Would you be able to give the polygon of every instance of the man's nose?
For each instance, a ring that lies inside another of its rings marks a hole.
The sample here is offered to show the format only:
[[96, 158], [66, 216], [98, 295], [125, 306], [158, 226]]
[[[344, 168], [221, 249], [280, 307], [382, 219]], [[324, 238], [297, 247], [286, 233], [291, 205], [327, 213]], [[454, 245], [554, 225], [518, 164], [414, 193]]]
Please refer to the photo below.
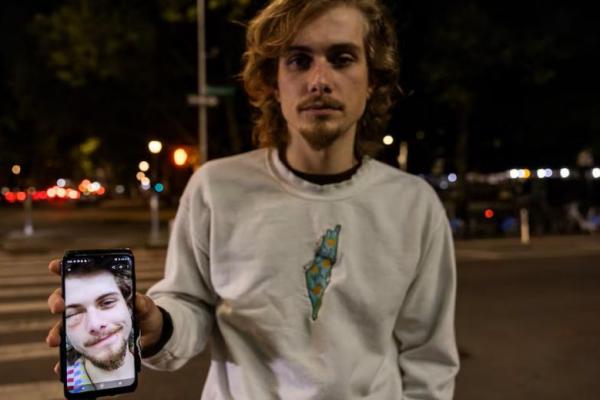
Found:
[[106, 322], [102, 316], [102, 312], [100, 310], [92, 309], [87, 311], [87, 330], [89, 333], [96, 334], [100, 333], [105, 330], [107, 326]]
[[321, 60], [315, 60], [312, 70], [309, 76], [309, 92], [312, 94], [330, 94], [332, 91], [332, 74], [331, 67], [327, 61]]

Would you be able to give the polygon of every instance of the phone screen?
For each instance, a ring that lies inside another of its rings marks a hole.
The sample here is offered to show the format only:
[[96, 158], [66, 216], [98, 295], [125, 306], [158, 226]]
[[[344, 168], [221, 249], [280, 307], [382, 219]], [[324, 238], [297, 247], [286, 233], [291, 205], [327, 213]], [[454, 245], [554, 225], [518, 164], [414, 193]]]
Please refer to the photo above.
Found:
[[65, 395], [75, 395], [81, 393], [91, 394], [92, 391], [120, 392], [133, 390], [128, 388], [136, 385], [137, 360], [135, 319], [133, 311], [135, 294], [134, 269], [133, 256], [128, 254], [78, 254], [63, 258], [63, 296], [65, 301], [64, 324], [64, 346], [63, 351]]

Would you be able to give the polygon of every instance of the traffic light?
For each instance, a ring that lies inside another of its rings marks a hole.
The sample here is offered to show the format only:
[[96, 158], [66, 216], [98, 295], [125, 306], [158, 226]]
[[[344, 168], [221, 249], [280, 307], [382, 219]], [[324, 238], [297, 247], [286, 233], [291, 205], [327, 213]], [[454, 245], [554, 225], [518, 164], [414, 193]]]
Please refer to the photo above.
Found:
[[180, 145], [172, 148], [171, 155], [171, 159], [175, 166], [182, 168], [185, 167], [197, 165], [198, 161], [198, 149], [193, 146]]
[[174, 163], [178, 166], [182, 166], [186, 164], [188, 158], [188, 154], [186, 150], [185, 149], [181, 147], [176, 149], [173, 153], [173, 159]]

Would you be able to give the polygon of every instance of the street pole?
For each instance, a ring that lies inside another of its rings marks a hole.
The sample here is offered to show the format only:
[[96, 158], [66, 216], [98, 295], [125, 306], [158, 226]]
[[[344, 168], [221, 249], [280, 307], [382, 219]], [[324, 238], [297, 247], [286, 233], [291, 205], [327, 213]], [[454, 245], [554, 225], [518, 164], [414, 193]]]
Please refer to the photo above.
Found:
[[156, 189], [156, 184], [158, 183], [159, 175], [158, 171], [159, 167], [159, 161], [158, 156], [162, 148], [162, 144], [158, 141], [154, 140], [149, 142], [148, 147], [153, 157], [151, 188], [150, 189], [152, 192], [150, 200], [151, 228], [149, 240], [149, 245], [153, 247], [160, 245], [160, 233], [159, 210], [159, 194]]
[[[207, 93], [206, 86], [206, 62], [205, 39], [205, 0], [197, 0], [197, 14], [198, 58], [198, 94], [201, 99], [205, 98]], [[199, 108], [198, 118], [199, 130], [199, 162], [201, 166], [208, 160], [207, 141], [207, 106], [206, 102], [202, 101], [198, 104]]]
[[31, 190], [27, 190], [27, 195], [26, 199], [24, 203], [25, 219], [24, 229], [23, 231], [25, 236], [33, 236], [34, 232], [33, 222], [32, 215], [32, 195], [30, 191]]
[[521, 243], [524, 245], [529, 245], [530, 241], [529, 215], [528, 210], [525, 208], [521, 208], [520, 211], [520, 219]]
[[159, 214], [159, 195], [156, 191], [154, 187], [158, 181], [158, 175], [157, 171], [158, 167], [158, 152], [153, 155], [153, 170], [152, 175], [151, 188], [152, 194], [150, 200], [151, 222], [151, 231], [149, 241], [151, 245], [156, 246], [159, 242], [159, 233], [160, 229]]

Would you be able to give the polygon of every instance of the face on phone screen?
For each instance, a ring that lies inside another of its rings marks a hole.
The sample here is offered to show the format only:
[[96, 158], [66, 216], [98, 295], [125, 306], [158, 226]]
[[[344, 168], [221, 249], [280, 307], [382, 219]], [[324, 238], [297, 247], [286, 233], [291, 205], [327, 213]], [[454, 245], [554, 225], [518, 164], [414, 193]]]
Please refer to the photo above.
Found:
[[66, 354], [67, 367], [66, 372], [67, 391], [76, 393], [129, 386], [135, 381], [134, 334], [132, 315], [133, 297], [131, 260], [127, 257], [105, 257], [101, 259], [92, 257], [81, 257], [68, 260], [65, 267], [64, 280]]

